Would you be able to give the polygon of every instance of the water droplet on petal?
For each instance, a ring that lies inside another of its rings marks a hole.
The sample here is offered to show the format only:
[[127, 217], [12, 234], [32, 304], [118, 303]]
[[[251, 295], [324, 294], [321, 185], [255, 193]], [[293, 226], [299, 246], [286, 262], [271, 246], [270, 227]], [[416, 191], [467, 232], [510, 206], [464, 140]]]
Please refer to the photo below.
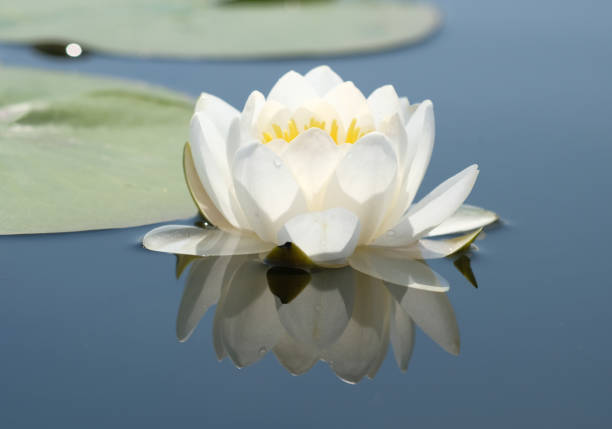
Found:
[[259, 355], [261, 356], [265, 355], [267, 351], [266, 347], [261, 347], [259, 350]]
[[275, 158], [273, 162], [275, 167], [278, 168], [282, 167], [280, 166], [282, 165], [280, 160]]
[[394, 236], [396, 235], [396, 231], [392, 229], [390, 231], [389, 229], [386, 233], [386, 235], [390, 236]]

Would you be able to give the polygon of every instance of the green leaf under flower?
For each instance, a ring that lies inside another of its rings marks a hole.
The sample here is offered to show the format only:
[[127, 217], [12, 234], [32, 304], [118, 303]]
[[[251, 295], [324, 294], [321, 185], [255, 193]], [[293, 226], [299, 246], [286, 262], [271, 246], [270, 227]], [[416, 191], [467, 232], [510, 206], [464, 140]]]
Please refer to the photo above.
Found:
[[2, 67], [0, 71], [0, 199], [0, 234], [46, 233], [134, 226], [188, 217], [196, 213], [181, 171], [181, 148], [186, 138], [187, 124], [192, 113], [193, 102], [188, 98], [172, 92], [125, 81], [87, 77], [77, 74], [37, 71], [27, 69]]

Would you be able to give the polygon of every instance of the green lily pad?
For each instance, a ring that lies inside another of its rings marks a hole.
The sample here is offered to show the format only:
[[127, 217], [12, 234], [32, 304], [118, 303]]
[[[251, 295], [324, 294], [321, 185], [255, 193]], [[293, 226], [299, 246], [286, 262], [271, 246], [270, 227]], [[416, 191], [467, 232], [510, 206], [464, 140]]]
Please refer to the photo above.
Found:
[[46, 233], [136, 226], [192, 216], [197, 212], [185, 185], [181, 167], [181, 149], [187, 139], [188, 123], [193, 110], [193, 101], [182, 95], [140, 84], [117, 80], [92, 78], [76, 74], [39, 71], [20, 68], [0, 67], [0, 217], [0, 234]]
[[88, 48], [117, 54], [174, 57], [244, 58], [248, 57], [315, 56], [364, 52], [390, 48], [420, 41], [436, 30], [440, 22], [439, 11], [433, 6], [422, 2], [365, 1], [349, 0], [339, 1], [245, 1], [181, 0], [107, 0], [103, 2], [85, 2], [81, 0], [21, 0], [4, 2], [0, 6], [0, 41], [27, 43], [45, 42], [51, 40], [78, 43]]

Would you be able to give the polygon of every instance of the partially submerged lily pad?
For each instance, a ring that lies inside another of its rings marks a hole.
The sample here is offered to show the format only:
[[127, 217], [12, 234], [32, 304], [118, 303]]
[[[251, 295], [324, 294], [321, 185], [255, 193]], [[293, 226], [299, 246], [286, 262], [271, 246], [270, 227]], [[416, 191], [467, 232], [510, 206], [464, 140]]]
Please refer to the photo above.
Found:
[[90, 78], [75, 74], [0, 67], [0, 234], [46, 233], [134, 226], [188, 217], [196, 213], [181, 172], [181, 149], [187, 137], [187, 125], [193, 109], [193, 102], [185, 96], [141, 84], [117, 80]]
[[434, 6], [419, 2], [367, 1], [267, 1], [161, 0], [108, 0], [97, 4], [79, 0], [21, 0], [17, 2], [3, 2], [0, 6], [0, 41], [31, 43], [62, 40], [66, 42], [76, 42], [90, 49], [120, 54], [171, 57], [204, 57], [229, 58], [296, 56], [315, 56], [364, 52], [390, 48], [420, 41], [432, 33], [439, 26], [440, 18], [438, 10]]

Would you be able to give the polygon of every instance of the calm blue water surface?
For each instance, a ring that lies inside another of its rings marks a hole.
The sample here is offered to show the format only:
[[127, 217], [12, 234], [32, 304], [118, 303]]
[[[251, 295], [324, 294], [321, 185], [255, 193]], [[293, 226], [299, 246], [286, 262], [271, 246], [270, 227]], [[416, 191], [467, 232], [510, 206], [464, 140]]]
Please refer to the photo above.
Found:
[[208, 312], [188, 342], [178, 343], [174, 327], [185, 278], [175, 279], [173, 256], [148, 252], [138, 242], [151, 227], [55, 235], [0, 237], [0, 427], [363, 427], [558, 427], [611, 427], [612, 290], [610, 286], [611, 192], [612, 42], [610, 23], [612, 3], [605, 1], [441, 1], [446, 24], [440, 33], [420, 46], [373, 55], [325, 59], [242, 62], [153, 60], [94, 55], [78, 60], [62, 60], [43, 56], [26, 47], [0, 46], [1, 63], [77, 71], [145, 80], [191, 94], [209, 91], [240, 107], [253, 88], [267, 92], [277, 78], [290, 68], [303, 72], [324, 61], [367, 93], [387, 82], [414, 101], [430, 98], [436, 105], [437, 145], [422, 188], [425, 192], [474, 161], [480, 164], [481, 174], [468, 202], [498, 211], [504, 219], [503, 227], [489, 230], [471, 260], [480, 288], [475, 290], [447, 259], [431, 265], [451, 283], [450, 297], [461, 330], [461, 353], [457, 358], [445, 352], [420, 331], [407, 373], [400, 372], [390, 352], [375, 379], [352, 385], [341, 382], [323, 362], [301, 377], [290, 376], [271, 355], [240, 371], [228, 359], [218, 363], [212, 345], [212, 312]]

